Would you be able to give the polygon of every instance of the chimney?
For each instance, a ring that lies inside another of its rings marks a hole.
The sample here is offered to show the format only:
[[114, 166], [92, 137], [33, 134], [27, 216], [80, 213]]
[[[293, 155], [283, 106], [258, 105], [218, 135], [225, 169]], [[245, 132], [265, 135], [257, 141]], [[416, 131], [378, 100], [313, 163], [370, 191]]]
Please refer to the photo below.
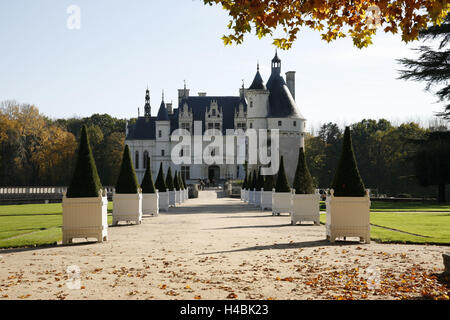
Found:
[[172, 102], [170, 103], [166, 103], [166, 107], [168, 114], [173, 114], [173, 106]]
[[287, 86], [289, 89], [295, 101], [295, 71], [289, 71], [287, 72], [286, 73], [286, 80]]
[[205, 92], [198, 92], [198, 96], [201, 97], [206, 97], [207, 95], [207, 93]]

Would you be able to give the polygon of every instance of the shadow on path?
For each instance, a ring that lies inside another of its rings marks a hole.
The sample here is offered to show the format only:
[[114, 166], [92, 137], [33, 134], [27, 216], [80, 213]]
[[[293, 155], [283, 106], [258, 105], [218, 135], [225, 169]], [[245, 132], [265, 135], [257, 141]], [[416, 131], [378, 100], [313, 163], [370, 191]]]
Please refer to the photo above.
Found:
[[328, 240], [324, 239], [322, 240], [308, 241], [302, 242], [281, 244], [277, 244], [261, 246], [256, 246], [239, 249], [224, 251], [201, 253], [196, 255], [206, 255], [219, 254], [232, 253], [253, 251], [274, 250], [298, 249], [302, 248], [325, 247], [335, 246], [339, 246], [346, 245], [344, 246], [355, 245], [360, 245], [361, 243], [357, 241], [337, 241], [334, 243], [330, 243]]

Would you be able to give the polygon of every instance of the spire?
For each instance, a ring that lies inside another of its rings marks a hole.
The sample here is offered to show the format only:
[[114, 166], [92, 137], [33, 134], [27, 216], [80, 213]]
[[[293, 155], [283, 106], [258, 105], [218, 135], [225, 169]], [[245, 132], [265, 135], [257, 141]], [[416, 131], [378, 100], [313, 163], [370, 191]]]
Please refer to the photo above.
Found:
[[276, 50], [275, 56], [272, 60], [272, 74], [281, 74], [281, 62], [280, 57], [279, 59], [277, 52], [277, 48]]
[[249, 88], [249, 90], [266, 90], [266, 87], [262, 78], [259, 71], [259, 62], [257, 65], [257, 72], [251, 85]]
[[164, 101], [164, 89], [162, 92], [162, 100], [158, 113], [156, 121], [169, 121], [169, 118], [165, 102]]
[[164, 88], [162, 91], [162, 100], [164, 103]]
[[150, 117], [151, 115], [150, 95], [150, 93], [148, 88], [148, 84], [147, 87], [145, 100], [144, 113], [145, 117]]

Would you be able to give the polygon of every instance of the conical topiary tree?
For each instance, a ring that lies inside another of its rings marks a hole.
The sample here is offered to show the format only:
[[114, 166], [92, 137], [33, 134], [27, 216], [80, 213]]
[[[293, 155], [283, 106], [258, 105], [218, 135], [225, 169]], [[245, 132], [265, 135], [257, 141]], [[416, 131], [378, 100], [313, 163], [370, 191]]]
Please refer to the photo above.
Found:
[[166, 186], [169, 191], [173, 191], [175, 190], [173, 177], [172, 176], [171, 168], [169, 167], [166, 177]]
[[147, 162], [148, 164], [146, 171], [141, 185], [142, 193], [147, 194], [152, 194], [156, 193], [156, 189], [153, 180], [151, 168], [150, 159], [149, 157]]
[[256, 170], [254, 170], [253, 173], [252, 179], [251, 190], [253, 190], [258, 191], [254, 189], [258, 188], [257, 187], [257, 180], [258, 178]]
[[83, 124], [81, 131], [80, 141], [76, 166], [74, 172], [73, 177], [67, 191], [66, 198], [75, 198], [98, 197], [102, 187], [92, 152], [90, 146], [87, 131], [87, 127]]
[[134, 194], [139, 193], [139, 185], [131, 158], [129, 149], [128, 145], [125, 145], [121, 167], [117, 183], [116, 182], [115, 192], [118, 194]]
[[259, 191], [261, 191], [264, 186], [265, 180], [264, 176], [261, 173], [261, 169], [260, 167], [258, 174], [256, 190]]
[[272, 175], [267, 175], [266, 177], [265, 175], [264, 190], [265, 191], [272, 191], [274, 186], [274, 176]]
[[187, 189], [187, 185], [185, 175], [185, 173], [182, 177], [182, 178], [184, 189]]
[[305, 153], [303, 148], [300, 148], [298, 162], [296, 171], [293, 184], [293, 188], [296, 194], [315, 194], [315, 189], [313, 179], [309, 171], [306, 161]]
[[350, 127], [346, 127], [343, 141], [342, 152], [335, 175], [333, 180], [332, 187], [334, 190], [334, 196], [339, 197], [362, 197], [366, 195], [365, 187], [360, 175], [357, 165], [352, 143]]
[[176, 169], [174, 177], [174, 186], [176, 191], [180, 191], [181, 189], [179, 182], [179, 179], [178, 172]]
[[247, 189], [247, 181], [248, 181], [247, 177], [247, 173], [245, 173], [245, 177], [242, 185], [242, 189], [245, 190]]
[[253, 179], [252, 174], [252, 172], [250, 172], [248, 177], [247, 184], [247, 189], [251, 191]]
[[155, 185], [155, 186], [159, 193], [160, 192], [166, 192], [167, 190], [166, 184], [165, 182], [162, 163], [161, 163], [157, 178]]
[[180, 187], [181, 190], [185, 190], [185, 189], [182, 178], [181, 177], [181, 171], [180, 173], [179, 171], [178, 176]]
[[284, 165], [284, 161], [283, 156], [281, 156], [280, 161], [280, 166], [277, 178], [275, 189], [276, 192], [281, 193], [290, 192], [291, 190], [287, 179], [285, 170]]

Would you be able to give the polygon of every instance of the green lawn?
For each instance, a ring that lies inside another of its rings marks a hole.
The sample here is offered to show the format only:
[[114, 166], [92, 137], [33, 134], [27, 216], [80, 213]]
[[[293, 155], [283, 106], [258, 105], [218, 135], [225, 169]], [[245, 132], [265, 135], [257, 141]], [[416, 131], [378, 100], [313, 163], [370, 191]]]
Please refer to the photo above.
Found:
[[[62, 240], [62, 232], [61, 228], [62, 222], [62, 208], [61, 204], [33, 204], [31, 205], [0, 206], [0, 248], [16, 247], [20, 247], [36, 245], [49, 245]], [[112, 212], [112, 203], [108, 203], [108, 211]], [[112, 218], [110, 215], [107, 222], [112, 223]]]

